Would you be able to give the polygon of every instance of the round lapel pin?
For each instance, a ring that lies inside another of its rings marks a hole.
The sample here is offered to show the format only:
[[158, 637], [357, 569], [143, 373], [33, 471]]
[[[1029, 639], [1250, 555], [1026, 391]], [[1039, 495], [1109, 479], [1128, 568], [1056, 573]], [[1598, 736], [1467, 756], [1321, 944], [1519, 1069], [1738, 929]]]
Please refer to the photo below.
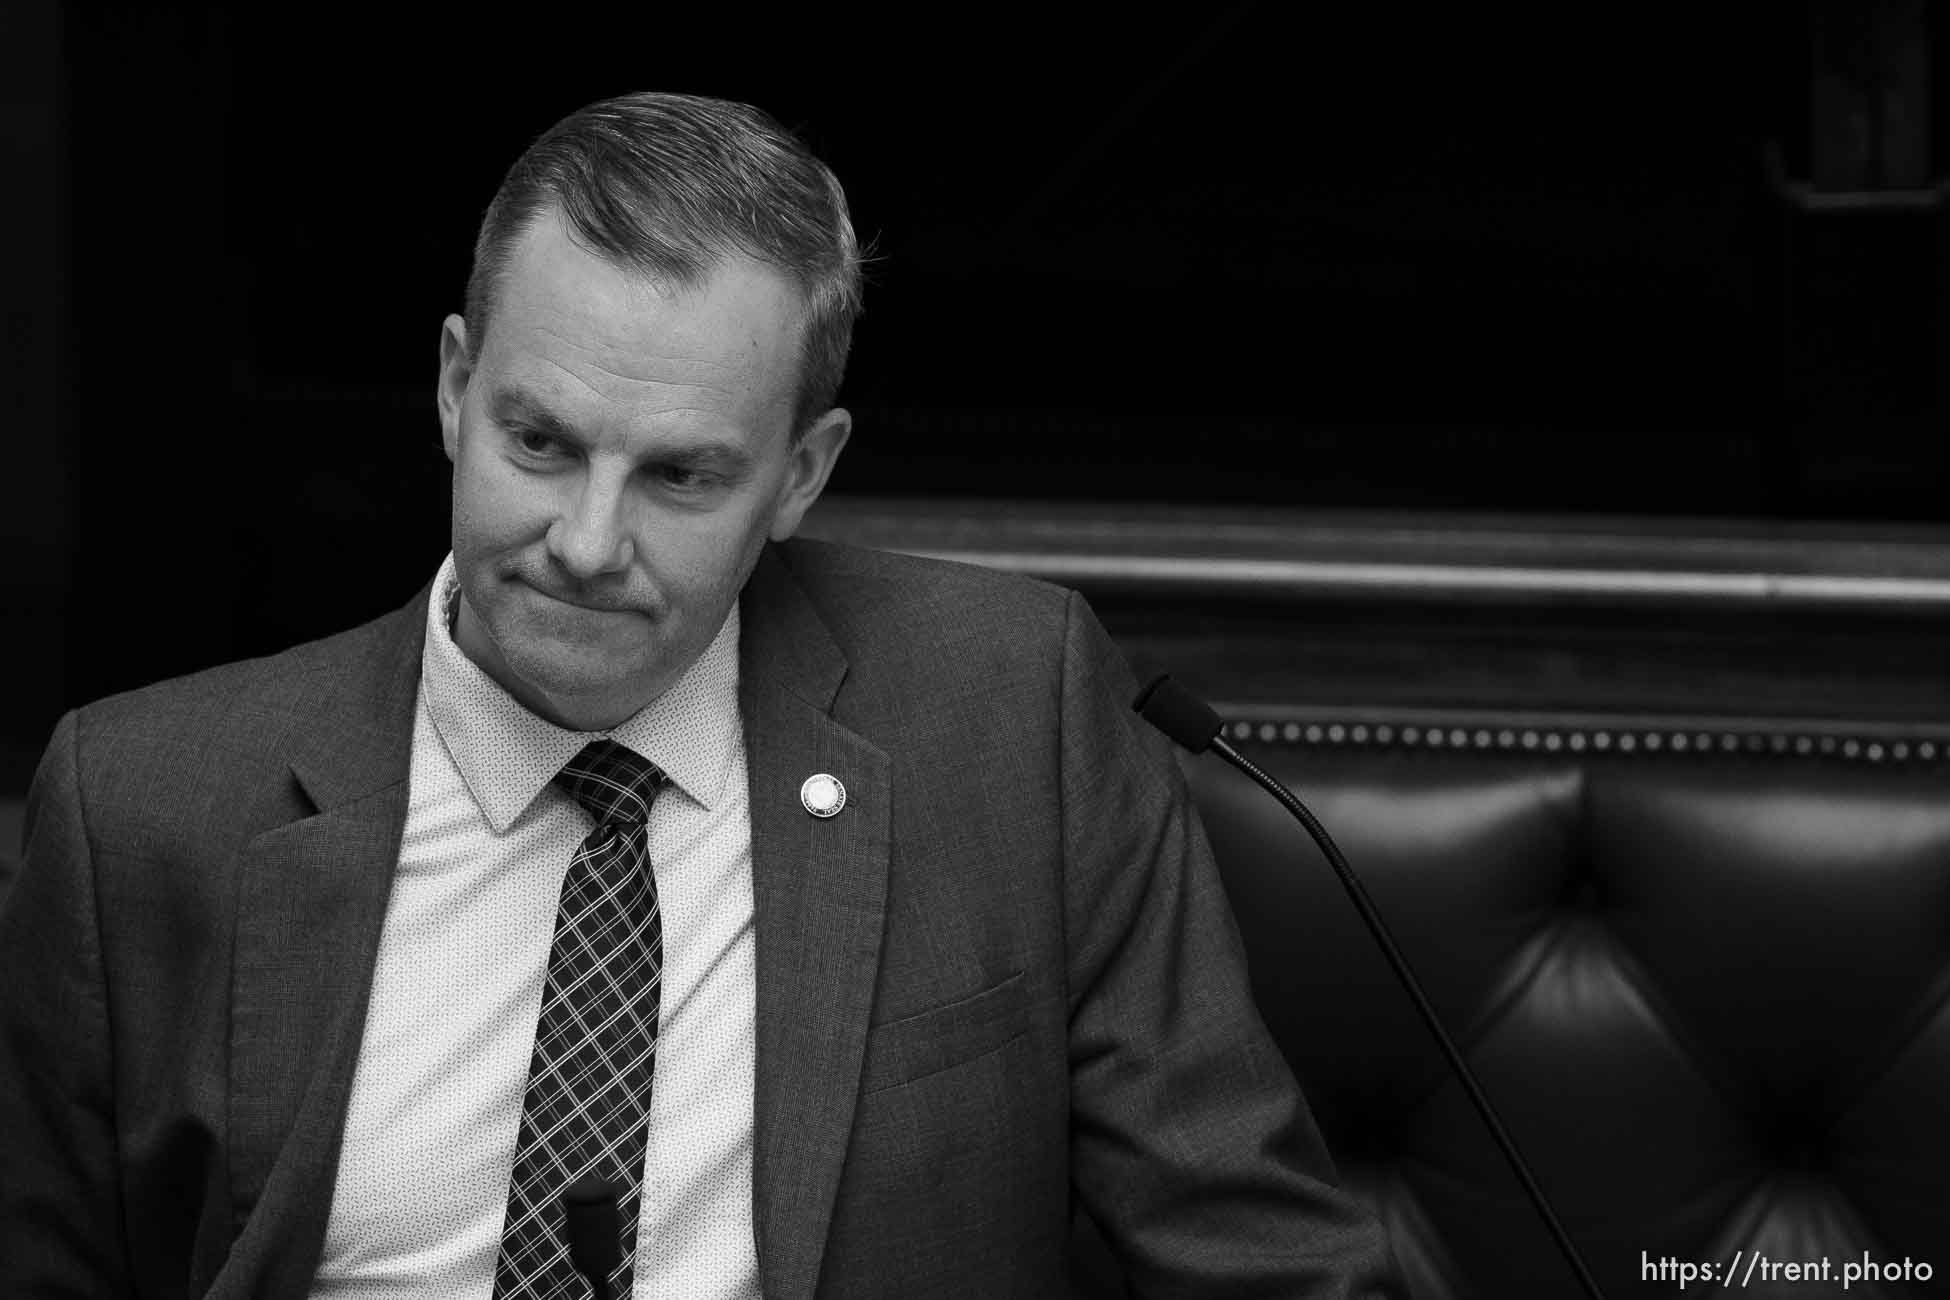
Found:
[[831, 774], [820, 773], [807, 778], [801, 787], [800, 794], [803, 806], [816, 817], [829, 818], [837, 814], [845, 805], [846, 793], [843, 784]]

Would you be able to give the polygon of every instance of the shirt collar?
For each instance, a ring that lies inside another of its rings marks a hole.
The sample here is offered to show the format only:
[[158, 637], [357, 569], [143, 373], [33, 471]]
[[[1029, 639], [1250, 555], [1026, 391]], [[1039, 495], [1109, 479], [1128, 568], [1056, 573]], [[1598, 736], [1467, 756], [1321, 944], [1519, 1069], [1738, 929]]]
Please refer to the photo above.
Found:
[[481, 812], [497, 834], [504, 833], [571, 758], [598, 736], [606, 736], [651, 760], [690, 798], [708, 810], [722, 797], [739, 737], [738, 686], [740, 615], [736, 602], [708, 648], [667, 691], [616, 727], [596, 733], [564, 729], [530, 712], [464, 653], [453, 639], [451, 628], [460, 593], [455, 562], [450, 552], [435, 578], [422, 657], [422, 702], [432, 724]]

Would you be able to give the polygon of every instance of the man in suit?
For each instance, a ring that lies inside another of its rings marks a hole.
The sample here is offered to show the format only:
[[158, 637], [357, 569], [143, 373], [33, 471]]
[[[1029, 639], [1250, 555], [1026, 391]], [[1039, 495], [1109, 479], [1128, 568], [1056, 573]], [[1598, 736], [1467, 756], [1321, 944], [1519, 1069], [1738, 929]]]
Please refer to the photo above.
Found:
[[[11, 1296], [582, 1296], [582, 1269], [641, 1297], [993, 1297], [1060, 1294], [1073, 1202], [1094, 1217], [1143, 1295], [1344, 1297], [1382, 1293], [1389, 1273], [1381, 1231], [1341, 1192], [1295, 1085], [1250, 1004], [1238, 938], [1168, 747], [1129, 712], [1133, 683], [1101, 628], [1074, 593], [1019, 578], [791, 539], [845, 446], [851, 419], [833, 403], [859, 298], [858, 254], [837, 181], [769, 118], [743, 105], [643, 94], [591, 106], [559, 124], [515, 164], [484, 223], [464, 313], [443, 324], [437, 406], [453, 474], [453, 550], [407, 608], [330, 639], [102, 701], [61, 720], [30, 794], [25, 867], [0, 917], [0, 1294]], [[571, 1252], [565, 1193], [592, 1175], [598, 1256]]]

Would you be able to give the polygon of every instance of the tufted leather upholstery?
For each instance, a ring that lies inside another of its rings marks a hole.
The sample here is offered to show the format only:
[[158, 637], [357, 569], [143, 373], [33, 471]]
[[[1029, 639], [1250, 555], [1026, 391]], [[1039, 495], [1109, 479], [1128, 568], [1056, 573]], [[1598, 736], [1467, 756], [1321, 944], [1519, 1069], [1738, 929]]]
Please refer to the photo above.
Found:
[[[1749, 1279], [1742, 1296], [1838, 1296], [1844, 1262], [1928, 1261], [1938, 1275], [1926, 1286], [1853, 1283], [1849, 1297], [1950, 1294], [1950, 770], [1940, 763], [1882, 766], [1794, 756], [1449, 752], [1240, 742], [1241, 748], [1307, 800], [1346, 852], [1608, 1295], [1680, 1295], [1677, 1280], [1646, 1280], [1645, 1257], [1728, 1264], [1740, 1250], [1776, 1261], [1829, 1259], [1830, 1282]], [[1210, 756], [1184, 761], [1245, 936], [1261, 1011], [1300, 1077], [1347, 1182], [1379, 1209], [1417, 1298], [1577, 1295], [1573, 1278], [1316, 848], [1286, 812], [1242, 775]], [[1079, 1253], [1086, 1275], [1102, 1264], [1088, 1241]], [[1116, 1286], [1085, 1278], [1084, 1293], [1119, 1295]], [[1721, 1294], [1696, 1281], [1687, 1294]]]

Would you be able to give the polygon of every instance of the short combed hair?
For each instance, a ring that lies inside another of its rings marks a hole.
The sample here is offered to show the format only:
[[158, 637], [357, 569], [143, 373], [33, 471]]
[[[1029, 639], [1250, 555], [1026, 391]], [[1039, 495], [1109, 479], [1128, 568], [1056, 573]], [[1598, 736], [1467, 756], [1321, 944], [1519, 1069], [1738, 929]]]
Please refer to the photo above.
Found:
[[476, 242], [464, 305], [469, 350], [477, 353], [514, 246], [536, 220], [559, 209], [577, 240], [596, 254], [680, 290], [699, 289], [727, 255], [741, 254], [776, 270], [797, 288], [804, 306], [799, 381], [793, 425], [795, 439], [835, 403], [862, 300], [861, 256], [841, 186], [831, 170], [771, 116], [749, 105], [694, 96], [645, 92], [600, 101], [567, 116], [535, 141], [509, 170], [486, 213]]

